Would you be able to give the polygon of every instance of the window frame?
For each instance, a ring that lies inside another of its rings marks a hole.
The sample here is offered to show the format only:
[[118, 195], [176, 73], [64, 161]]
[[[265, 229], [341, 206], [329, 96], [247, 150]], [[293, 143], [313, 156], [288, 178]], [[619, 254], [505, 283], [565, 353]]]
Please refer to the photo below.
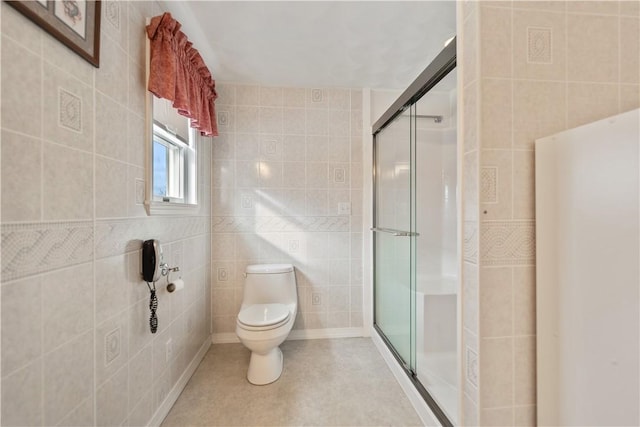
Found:
[[[145, 153], [146, 158], [145, 165], [145, 199], [144, 204], [148, 215], [197, 215], [199, 211], [198, 201], [199, 197], [198, 172], [198, 150], [200, 143], [200, 135], [189, 125], [188, 142], [179, 138], [165, 126], [154, 123], [153, 114], [153, 94], [147, 90], [146, 94], [145, 123]], [[173, 178], [181, 183], [180, 197], [155, 197], [153, 188], [154, 174], [153, 152], [156, 135], [161, 135], [160, 138], [180, 149], [181, 153], [179, 176]], [[149, 77], [150, 43], [145, 34], [146, 44], [146, 81]]]

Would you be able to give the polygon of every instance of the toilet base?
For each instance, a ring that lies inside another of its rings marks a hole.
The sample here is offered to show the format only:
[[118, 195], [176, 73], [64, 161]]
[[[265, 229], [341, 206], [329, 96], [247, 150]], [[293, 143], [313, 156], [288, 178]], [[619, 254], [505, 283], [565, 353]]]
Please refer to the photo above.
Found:
[[265, 385], [276, 381], [281, 376], [283, 368], [283, 354], [279, 347], [276, 347], [266, 354], [263, 355], [252, 352], [249, 365], [247, 377], [249, 382], [255, 385]]

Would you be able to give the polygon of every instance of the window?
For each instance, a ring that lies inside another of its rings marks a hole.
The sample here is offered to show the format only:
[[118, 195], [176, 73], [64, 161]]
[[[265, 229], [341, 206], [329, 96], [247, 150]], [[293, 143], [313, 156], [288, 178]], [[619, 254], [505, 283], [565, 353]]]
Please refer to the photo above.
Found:
[[185, 174], [189, 168], [185, 166], [185, 160], [190, 154], [190, 148], [187, 141], [181, 140], [177, 135], [172, 133], [159, 124], [154, 123], [153, 128], [153, 201], [185, 203], [185, 196], [187, 196], [184, 186], [186, 179]]
[[147, 205], [149, 214], [175, 214], [179, 210], [193, 210], [197, 205], [196, 164], [197, 148], [196, 133], [190, 126], [189, 119], [178, 114], [168, 101], [154, 97], [153, 106], [150, 145], [150, 155], [147, 190]]

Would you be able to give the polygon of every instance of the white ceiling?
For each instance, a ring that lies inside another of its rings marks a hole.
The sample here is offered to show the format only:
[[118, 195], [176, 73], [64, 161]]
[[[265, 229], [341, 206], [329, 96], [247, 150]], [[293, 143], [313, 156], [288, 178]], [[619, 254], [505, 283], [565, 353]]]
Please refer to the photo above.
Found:
[[183, 25], [183, 30], [201, 53], [216, 80], [279, 86], [363, 87], [393, 89], [405, 89], [442, 49], [446, 40], [455, 34], [455, 1], [449, 1], [230, 1], [166, 1], [165, 6]]

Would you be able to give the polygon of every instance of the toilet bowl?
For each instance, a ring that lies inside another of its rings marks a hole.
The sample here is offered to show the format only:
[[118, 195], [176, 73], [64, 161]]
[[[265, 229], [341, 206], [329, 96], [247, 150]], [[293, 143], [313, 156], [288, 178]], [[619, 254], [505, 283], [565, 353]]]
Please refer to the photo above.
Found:
[[244, 346], [252, 352], [248, 369], [247, 378], [250, 383], [257, 385], [264, 385], [276, 381], [281, 375], [283, 368], [283, 356], [279, 346], [288, 336], [294, 324], [297, 312], [297, 293], [295, 276], [293, 266], [289, 264], [264, 264], [262, 265], [251, 265], [246, 268], [243, 302], [237, 317], [236, 334]]

